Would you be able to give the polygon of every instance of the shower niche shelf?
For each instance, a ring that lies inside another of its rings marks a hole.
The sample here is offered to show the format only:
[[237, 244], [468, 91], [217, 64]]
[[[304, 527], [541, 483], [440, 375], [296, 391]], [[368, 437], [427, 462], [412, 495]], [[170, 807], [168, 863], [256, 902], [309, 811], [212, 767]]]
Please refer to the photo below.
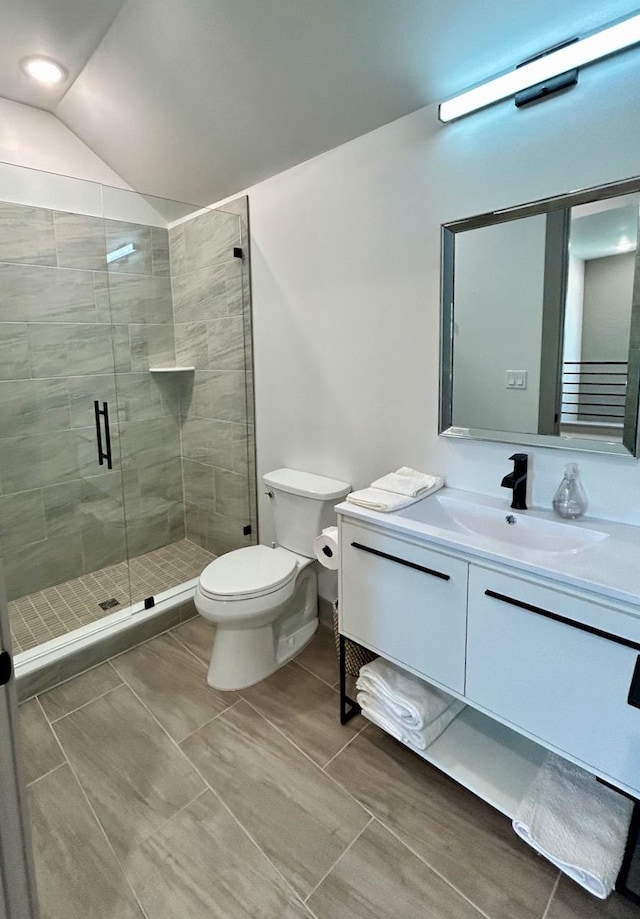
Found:
[[195, 366], [177, 366], [175, 367], [150, 367], [149, 370], [150, 373], [164, 374], [167, 373], [174, 373], [195, 372]]

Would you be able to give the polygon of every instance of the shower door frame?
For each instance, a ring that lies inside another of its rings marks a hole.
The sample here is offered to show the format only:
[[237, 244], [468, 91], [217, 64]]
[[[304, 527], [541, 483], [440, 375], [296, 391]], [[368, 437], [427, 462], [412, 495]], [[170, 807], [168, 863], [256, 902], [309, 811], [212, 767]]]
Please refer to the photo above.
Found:
[[[36, 887], [29, 819], [22, 772], [15, 676], [12, 672], [8, 681], [0, 686], [0, 919], [40, 919]], [[7, 656], [13, 670], [7, 604], [2, 573], [0, 568], [0, 651]]]

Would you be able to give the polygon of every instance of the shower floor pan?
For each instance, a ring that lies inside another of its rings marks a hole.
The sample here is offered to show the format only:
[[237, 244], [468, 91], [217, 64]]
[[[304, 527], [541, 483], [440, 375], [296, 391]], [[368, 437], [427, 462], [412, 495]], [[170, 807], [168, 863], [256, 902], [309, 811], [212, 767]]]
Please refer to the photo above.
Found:
[[148, 597], [158, 595], [198, 578], [202, 570], [215, 556], [192, 541], [186, 539], [118, 564], [112, 565], [83, 576], [9, 602], [9, 614], [14, 654], [24, 652], [97, 622], [142, 603]]

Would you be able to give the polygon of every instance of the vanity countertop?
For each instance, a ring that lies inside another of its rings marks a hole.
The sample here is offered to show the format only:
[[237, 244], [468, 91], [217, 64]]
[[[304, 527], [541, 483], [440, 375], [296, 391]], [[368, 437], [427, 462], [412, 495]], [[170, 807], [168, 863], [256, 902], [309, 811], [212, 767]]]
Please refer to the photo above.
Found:
[[[447, 487], [399, 511], [388, 513], [372, 511], [346, 501], [337, 505], [336, 512], [348, 518], [383, 528], [390, 532], [461, 553], [473, 559], [508, 566], [518, 570], [577, 587], [632, 606], [629, 611], [640, 616], [640, 527], [587, 517], [574, 521], [563, 521], [550, 511], [536, 509], [513, 511], [505, 499], [486, 496]], [[564, 548], [564, 534], [579, 542], [584, 539], [586, 544], [579, 548]], [[476, 530], [476, 519], [482, 529], [486, 519], [490, 532], [504, 532], [504, 537], [498, 538]], [[519, 545], [514, 541], [524, 536], [525, 542], [530, 532], [535, 546]], [[508, 524], [507, 516], [516, 519]]]

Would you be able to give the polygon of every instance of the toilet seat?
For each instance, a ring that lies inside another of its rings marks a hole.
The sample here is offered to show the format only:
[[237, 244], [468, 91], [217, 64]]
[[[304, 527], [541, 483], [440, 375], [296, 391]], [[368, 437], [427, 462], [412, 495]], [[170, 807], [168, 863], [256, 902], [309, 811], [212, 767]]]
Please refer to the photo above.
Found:
[[298, 569], [297, 559], [295, 555], [280, 547], [272, 548], [262, 545], [256, 545], [235, 550], [216, 559], [205, 568], [199, 579], [199, 589], [204, 596], [213, 600], [228, 601], [249, 599], [270, 594], [278, 590], [293, 579]]

